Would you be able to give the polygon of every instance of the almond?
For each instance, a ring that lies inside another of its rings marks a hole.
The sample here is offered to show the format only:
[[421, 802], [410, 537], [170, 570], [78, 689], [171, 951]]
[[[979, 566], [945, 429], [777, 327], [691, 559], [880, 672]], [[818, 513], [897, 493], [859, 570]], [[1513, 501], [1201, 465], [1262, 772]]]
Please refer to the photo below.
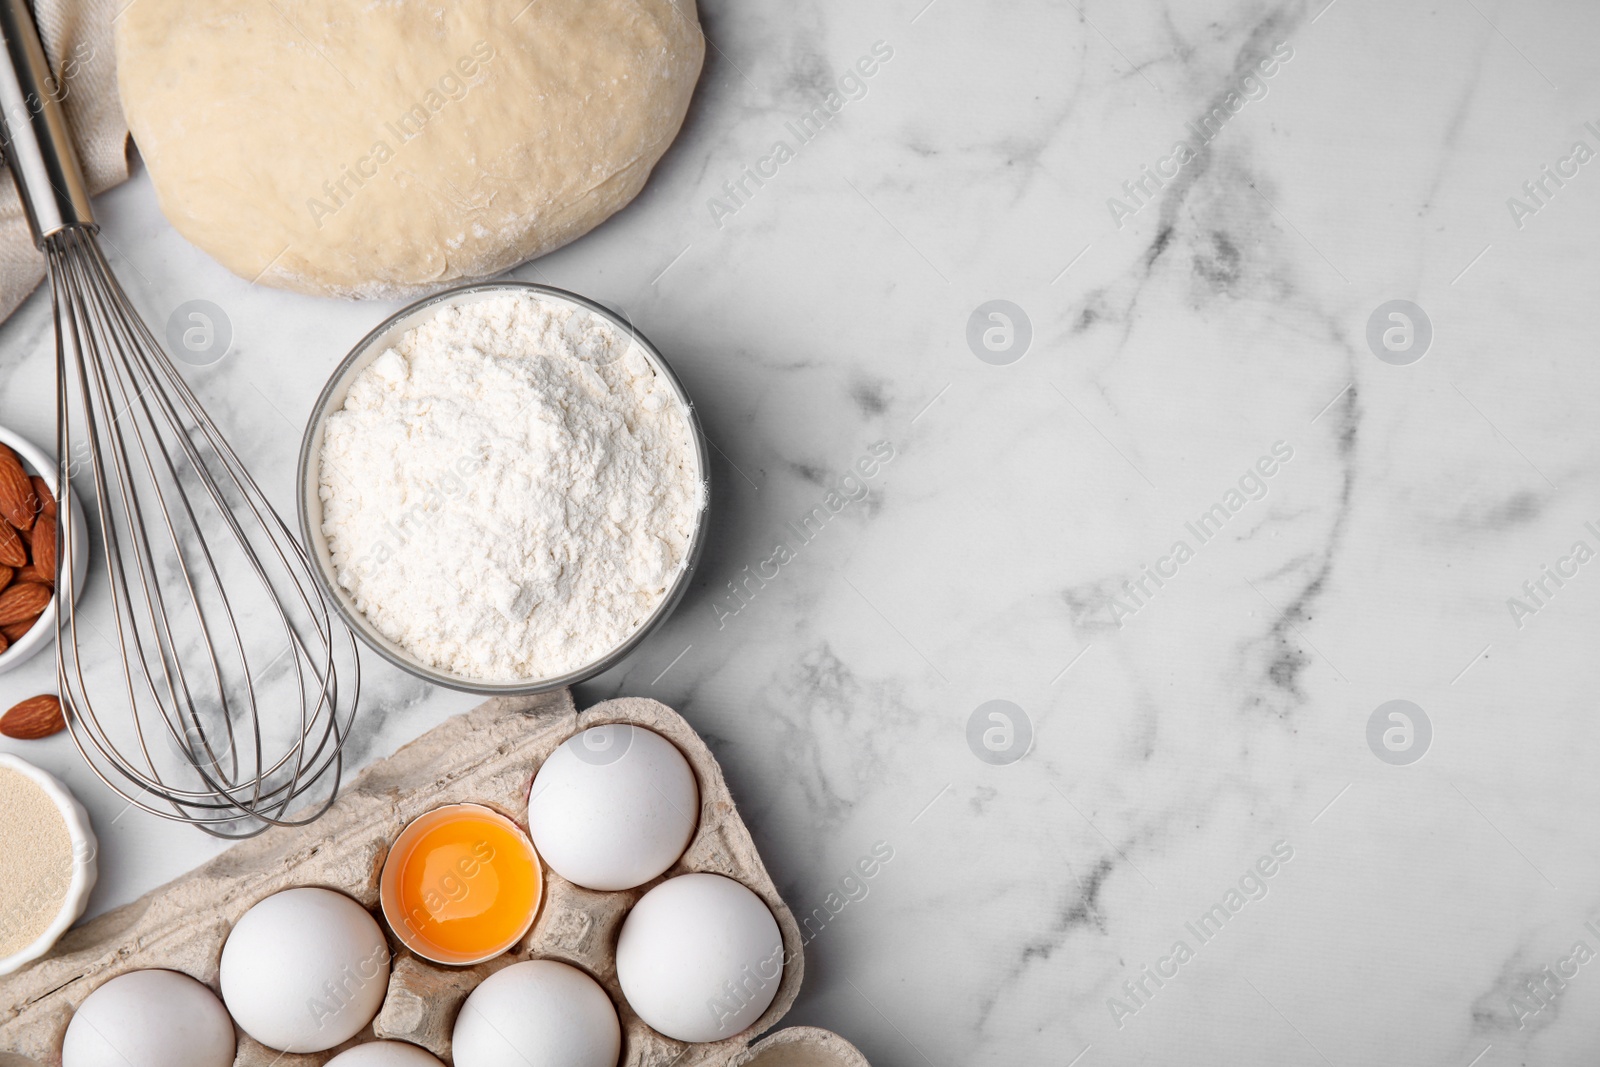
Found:
[[9, 642], [15, 642], [19, 640], [29, 631], [38, 620], [38, 615], [21, 622], [9, 625], [0, 626], [0, 634]]
[[30, 529], [41, 505], [29, 478], [16, 454], [7, 446], [0, 444], [0, 515], [15, 528], [22, 530]]
[[10, 583], [17, 573], [13, 568], [5, 566], [0, 566], [0, 591], [3, 591]]
[[32, 565], [46, 583], [53, 583], [56, 577], [57, 545], [57, 521], [55, 516], [47, 513], [40, 515], [31, 533]]
[[53, 516], [57, 514], [57, 507], [55, 498], [48, 485], [43, 478], [37, 475], [32, 475], [30, 480], [36, 496], [39, 500], [41, 513]]
[[54, 734], [65, 728], [65, 722], [59, 698], [52, 694], [41, 694], [18, 703], [0, 717], [0, 734], [14, 739], [29, 740], [44, 738]]
[[0, 521], [0, 565], [12, 567], [22, 567], [28, 564], [27, 550], [19, 534], [8, 522]]
[[0, 633], [0, 654], [3, 654], [9, 647], [9, 639], [4, 636], [3, 633]]
[[48, 586], [36, 583], [15, 583], [0, 592], [0, 626], [13, 624], [40, 615], [50, 603], [52, 592]]
[[34, 564], [31, 563], [15, 571], [15, 581], [21, 583], [52, 584], [52, 580], [45, 578]]

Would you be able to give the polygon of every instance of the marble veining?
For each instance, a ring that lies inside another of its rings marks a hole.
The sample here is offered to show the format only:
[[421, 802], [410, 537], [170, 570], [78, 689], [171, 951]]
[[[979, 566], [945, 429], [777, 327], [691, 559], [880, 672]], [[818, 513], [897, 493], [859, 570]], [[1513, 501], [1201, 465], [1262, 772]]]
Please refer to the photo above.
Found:
[[[1600, 858], [1591, 813], [1600, 799], [1596, 658], [1600, 573], [1573, 545], [1600, 549], [1593, 325], [1600, 170], [1576, 160], [1575, 141], [1600, 151], [1599, 9], [1576, 3], [984, 3], [916, 0], [872, 5], [703, 3], [708, 62], [684, 132], [635, 203], [591, 235], [510, 275], [567, 287], [626, 310], [685, 379], [713, 444], [715, 512], [702, 568], [676, 617], [622, 666], [580, 688], [580, 705], [615, 695], [652, 695], [683, 711], [715, 751], [777, 883], [810, 930], [805, 991], [789, 1019], [844, 1033], [877, 1064], [1394, 1063], [1468, 1067], [1592, 1062], [1600, 1048]], [[136, 300], [158, 324], [184, 299], [211, 299], [229, 314], [236, 341], [227, 359], [185, 373], [279, 506], [289, 511], [298, 438], [323, 378], [392, 304], [325, 302], [247, 286], [174, 236], [140, 174], [99, 202], [114, 258]], [[208, 839], [110, 803], [60, 737], [25, 750], [79, 790], [105, 843], [95, 911], [135, 897], [216, 851]], [[52, 392], [47, 298], [38, 293], [0, 331], [0, 422], [48, 443]], [[357, 763], [390, 751], [473, 701], [422, 685], [368, 656]], [[1423, 308], [1433, 339], [1420, 360], [1380, 359], [1369, 319], [1393, 299]], [[996, 299], [1020, 307], [1032, 336], [1025, 353], [984, 351], [968, 320]], [[1410, 700], [1432, 727], [1421, 758], [1387, 747], [1379, 706]], [[796, 532], [879, 442], [894, 454], [819, 530]], [[0, 681], [5, 704], [53, 684], [43, 659]], [[870, 881], [851, 873], [878, 846], [893, 856]], [[992, 700], [1011, 702], [1013, 722], [973, 717]]]

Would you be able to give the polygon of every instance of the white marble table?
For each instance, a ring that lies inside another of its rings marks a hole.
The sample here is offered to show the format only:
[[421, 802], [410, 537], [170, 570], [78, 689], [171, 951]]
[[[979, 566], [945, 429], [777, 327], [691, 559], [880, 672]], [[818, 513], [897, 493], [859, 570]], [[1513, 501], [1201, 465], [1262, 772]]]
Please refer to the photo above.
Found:
[[[670, 357], [698, 402], [718, 455], [714, 532], [695, 587], [674, 619], [624, 666], [582, 689], [580, 703], [618, 694], [657, 696], [683, 711], [716, 749], [774, 875], [797, 913], [817, 909], [806, 990], [791, 1019], [841, 1031], [880, 1065], [1229, 1063], [1499, 1065], [1593, 1063], [1600, 1047], [1600, 727], [1595, 716], [1600, 585], [1600, 517], [1595, 424], [1600, 162], [1579, 163], [1574, 142], [1600, 152], [1600, 8], [1581, 3], [1297, 4], [717, 3], [705, 10], [709, 62], [685, 132], [637, 203], [585, 240], [516, 272], [621, 305]], [[100, 202], [127, 286], [158, 323], [183, 300], [211, 299], [232, 319], [234, 351], [190, 379], [285, 508], [302, 424], [329, 368], [390, 306], [333, 303], [247, 286], [175, 236], [141, 174]], [[87, 801], [105, 842], [96, 911], [132, 899], [215, 850], [198, 832], [119, 810], [61, 737], [15, 749], [62, 774]], [[48, 302], [38, 293], [0, 332], [0, 423], [50, 439]], [[470, 704], [372, 660], [358, 757], [381, 755]], [[789, 526], [826, 499], [877, 441], [892, 458], [805, 544]], [[969, 318], [994, 299], [1020, 307], [1032, 333], [1021, 355], [1021, 318], [970, 347]], [[794, 131], [875, 45], [879, 56], [810, 140]], [[44, 657], [0, 682], [0, 705], [50, 685]], [[1413, 301], [1427, 319], [1382, 320], [1369, 346], [1368, 319], [1392, 300]], [[849, 874], [876, 847], [894, 857], [870, 883]], [[766, 566], [780, 540], [797, 549], [791, 563]]]

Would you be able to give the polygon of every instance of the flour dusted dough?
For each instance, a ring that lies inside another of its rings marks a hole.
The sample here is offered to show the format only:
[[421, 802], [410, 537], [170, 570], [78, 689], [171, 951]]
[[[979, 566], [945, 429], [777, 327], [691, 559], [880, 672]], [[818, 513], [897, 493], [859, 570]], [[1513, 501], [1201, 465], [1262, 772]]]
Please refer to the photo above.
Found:
[[125, 114], [168, 217], [182, 234], [242, 277], [307, 293], [351, 297], [409, 296], [501, 271], [582, 235], [632, 200], [677, 132], [700, 71], [704, 48], [693, 0], [137, 0], [117, 21], [117, 64]]

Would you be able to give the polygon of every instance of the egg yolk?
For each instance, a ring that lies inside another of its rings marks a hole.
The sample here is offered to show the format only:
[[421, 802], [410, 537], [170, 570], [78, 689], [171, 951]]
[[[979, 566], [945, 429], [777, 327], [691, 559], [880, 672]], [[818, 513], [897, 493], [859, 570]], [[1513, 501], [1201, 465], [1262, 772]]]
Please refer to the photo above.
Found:
[[519, 831], [487, 815], [466, 813], [431, 827], [417, 837], [402, 860], [397, 895], [401, 913], [413, 936], [451, 954], [474, 956], [510, 947], [528, 926], [538, 906], [543, 882], [532, 844]]

